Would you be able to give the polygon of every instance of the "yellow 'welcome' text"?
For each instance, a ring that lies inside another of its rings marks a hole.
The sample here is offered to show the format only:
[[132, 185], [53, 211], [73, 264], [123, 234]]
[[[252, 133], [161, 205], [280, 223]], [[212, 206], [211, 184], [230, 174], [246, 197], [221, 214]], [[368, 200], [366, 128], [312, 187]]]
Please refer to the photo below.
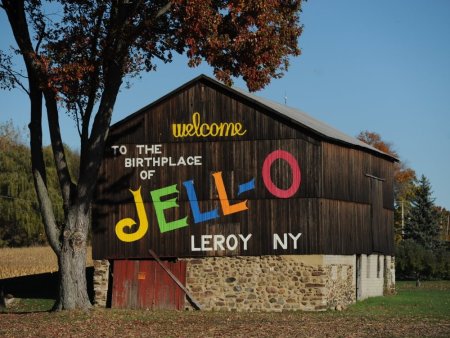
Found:
[[248, 131], [243, 127], [242, 123], [236, 122], [225, 122], [215, 123], [209, 124], [205, 122], [201, 123], [200, 118], [200, 114], [197, 112], [192, 115], [192, 123], [180, 124], [172, 124], [172, 130], [174, 138], [190, 137], [194, 136], [201, 137], [210, 137], [242, 136]]

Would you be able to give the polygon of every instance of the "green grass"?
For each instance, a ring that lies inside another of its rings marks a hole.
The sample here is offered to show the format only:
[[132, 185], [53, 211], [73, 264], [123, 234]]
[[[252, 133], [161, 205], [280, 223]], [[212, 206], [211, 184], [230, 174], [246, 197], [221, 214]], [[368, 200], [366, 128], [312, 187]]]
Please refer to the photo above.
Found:
[[397, 295], [391, 296], [369, 298], [363, 301], [353, 304], [345, 313], [349, 315], [370, 316], [380, 316], [401, 317], [406, 316], [410, 317], [433, 318], [439, 319], [450, 318], [450, 281], [424, 281], [421, 287], [417, 288], [414, 282], [397, 282]]
[[13, 303], [9, 305], [6, 311], [9, 312], [19, 313], [28, 312], [43, 312], [51, 310], [56, 300], [50, 299], [43, 299], [25, 298], [22, 299], [16, 299]]
[[[369, 298], [351, 305], [348, 309], [342, 312], [328, 311], [325, 315], [348, 316], [367, 316], [372, 317], [381, 316], [400, 317], [405, 316], [409, 317], [446, 318], [450, 318], [450, 281], [425, 281], [420, 288], [415, 287], [415, 282], [397, 282], [397, 295], [391, 296]], [[7, 312], [38, 312], [51, 310], [55, 300], [47, 299], [18, 299], [8, 307]], [[130, 311], [132, 316], [146, 316], [147, 311]], [[186, 313], [186, 315], [195, 315], [195, 313]]]
[[390, 337], [413, 337], [417, 338], [430, 337], [439, 338], [450, 337], [450, 281], [444, 282], [423, 282], [421, 288], [416, 288], [414, 283], [402, 282], [397, 283], [398, 294], [394, 296], [370, 298], [364, 301], [354, 304], [344, 311], [311, 312], [253, 313], [219, 312], [121, 310], [117, 309], [95, 309], [91, 311], [49, 312], [55, 301], [47, 299], [20, 299], [7, 309], [6, 313], [0, 315], [0, 337], [47, 336], [69, 336], [76, 337], [97, 336], [114, 337], [128, 336], [185, 337], [189, 336], [246, 337], [375, 337], [383, 338]]

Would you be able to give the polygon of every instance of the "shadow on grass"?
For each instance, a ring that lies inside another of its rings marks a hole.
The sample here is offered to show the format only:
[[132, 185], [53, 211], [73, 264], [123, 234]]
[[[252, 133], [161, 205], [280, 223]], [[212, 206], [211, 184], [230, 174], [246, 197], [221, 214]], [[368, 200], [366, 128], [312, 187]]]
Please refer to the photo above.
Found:
[[[58, 293], [58, 282], [59, 278], [57, 272], [53, 273], [48, 273], [24, 276], [0, 280], [0, 286], [3, 290], [5, 295], [9, 294], [14, 297], [14, 301], [4, 309], [0, 309], [0, 314], [5, 313], [15, 313], [20, 314], [51, 311], [53, 305]], [[93, 267], [87, 267], [86, 273], [88, 293], [92, 303], [94, 295], [93, 286]]]
[[0, 311], [0, 316], [9, 314], [20, 315], [34, 314], [41, 313], [48, 313], [52, 312], [55, 301], [54, 299], [27, 299], [15, 299], [13, 303], [6, 306], [8, 307]]

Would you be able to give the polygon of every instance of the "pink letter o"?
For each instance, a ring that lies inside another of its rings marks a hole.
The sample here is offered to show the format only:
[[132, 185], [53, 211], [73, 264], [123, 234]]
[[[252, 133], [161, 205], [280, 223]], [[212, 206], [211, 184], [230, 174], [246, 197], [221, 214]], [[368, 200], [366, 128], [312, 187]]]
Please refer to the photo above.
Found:
[[[264, 184], [271, 194], [279, 198], [289, 198], [293, 196], [298, 190], [301, 182], [301, 174], [299, 165], [297, 161], [294, 156], [290, 153], [286, 151], [280, 150], [276, 150], [269, 154], [264, 161], [262, 169], [262, 173]], [[286, 190], [278, 188], [273, 182], [271, 178], [270, 170], [273, 162], [278, 159], [282, 159], [288, 162], [291, 168], [293, 177], [291, 186]]]

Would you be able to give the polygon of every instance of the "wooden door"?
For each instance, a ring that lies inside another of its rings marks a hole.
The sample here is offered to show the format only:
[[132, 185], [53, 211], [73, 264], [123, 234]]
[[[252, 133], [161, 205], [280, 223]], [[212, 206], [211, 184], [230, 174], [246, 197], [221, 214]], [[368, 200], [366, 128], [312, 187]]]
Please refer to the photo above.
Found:
[[[171, 309], [182, 310], [184, 307], [185, 294], [181, 289], [160, 265], [155, 260], [115, 260], [113, 263], [113, 277], [112, 308], [157, 309]], [[186, 262], [182, 261], [173, 262], [168, 261], [161, 262], [176, 276], [184, 286], [186, 282]]]

